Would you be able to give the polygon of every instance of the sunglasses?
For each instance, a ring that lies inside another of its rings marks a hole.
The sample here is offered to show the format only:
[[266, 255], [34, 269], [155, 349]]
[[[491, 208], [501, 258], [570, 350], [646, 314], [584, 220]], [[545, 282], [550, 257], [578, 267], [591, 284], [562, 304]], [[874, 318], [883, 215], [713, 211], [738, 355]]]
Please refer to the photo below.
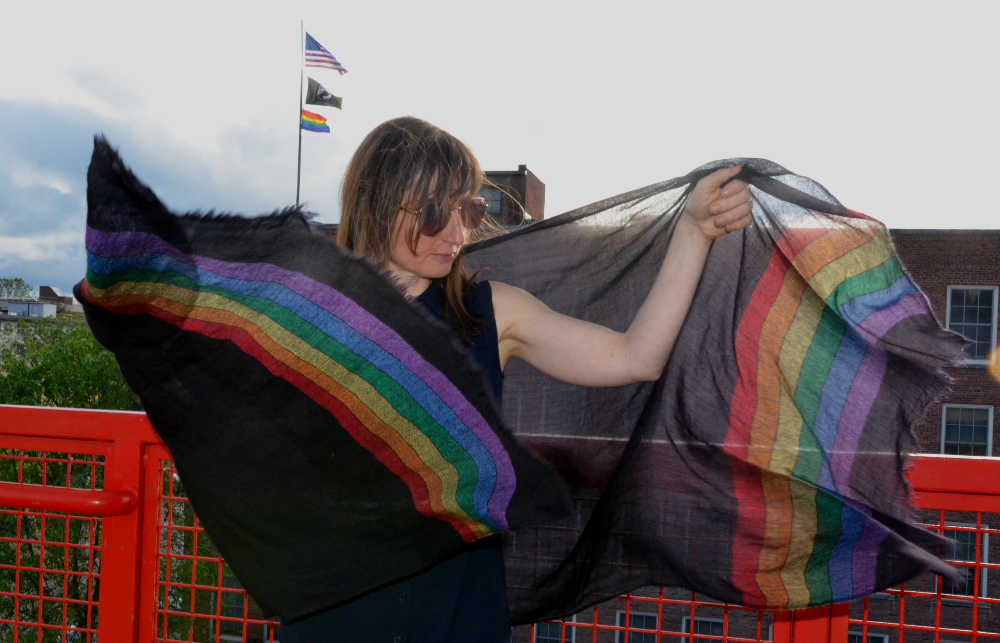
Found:
[[[473, 229], [479, 226], [485, 218], [488, 208], [488, 203], [484, 198], [476, 197], [460, 206], [458, 209], [464, 228]], [[451, 217], [451, 212], [439, 213], [433, 204], [429, 204], [424, 211], [421, 226], [421, 233], [430, 236], [437, 234], [446, 227]], [[419, 215], [419, 212], [412, 212]]]

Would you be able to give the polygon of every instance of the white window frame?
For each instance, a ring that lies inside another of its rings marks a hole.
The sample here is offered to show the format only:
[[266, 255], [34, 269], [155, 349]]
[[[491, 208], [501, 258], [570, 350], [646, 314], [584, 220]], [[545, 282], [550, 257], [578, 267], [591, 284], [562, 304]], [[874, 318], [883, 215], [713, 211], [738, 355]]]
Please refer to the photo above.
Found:
[[[974, 598], [988, 598], [987, 591], [988, 587], [987, 580], [989, 568], [980, 567], [980, 582], [979, 595]], [[990, 534], [979, 532], [977, 535], [981, 536], [982, 542], [980, 547], [981, 559], [980, 564], [988, 563], [989, 541]], [[975, 528], [977, 526], [973, 523], [946, 522], [943, 529], [946, 530], [950, 527]], [[944, 596], [959, 596], [966, 597], [970, 600], [975, 596], [953, 594], [952, 593]], [[985, 530], [989, 529], [989, 524], [981, 524], [980, 529]], [[954, 599], [964, 602], [968, 602], [964, 597], [963, 599]], [[972, 561], [957, 561], [960, 562], [974, 562]], [[969, 569], [964, 566], [963, 569]]]
[[[660, 623], [657, 613], [650, 613], [631, 610], [618, 610], [616, 613], [615, 623], [617, 627], [623, 627], [619, 625], [621, 615], [622, 616], [627, 614], [630, 616], [638, 616], [653, 617], [656, 622], [655, 630], [660, 631]], [[615, 643], [627, 643], [626, 632], [619, 630], [615, 630]], [[630, 626], [626, 620], [625, 628], [629, 628]], [[642, 634], [648, 634], [648, 632], [642, 632]]]
[[[888, 635], [881, 633], [868, 633], [867, 637], [870, 641], [874, 636], [880, 638], [882, 643], [888, 643]], [[864, 636], [863, 632], [849, 631], [849, 636], [852, 634], [861, 637], [864, 643]]]
[[[564, 643], [575, 643], [575, 638], [577, 627], [568, 625], [568, 624], [577, 622], [577, 615], [572, 615], [571, 617], [561, 620], [562, 623], [566, 623], [565, 632]], [[538, 631], [536, 626], [533, 638], [533, 643], [538, 643]], [[549, 621], [548, 624], [559, 623], [559, 621]]]
[[[993, 290], [993, 308], [992, 315], [993, 317], [991, 339], [990, 356], [992, 357], [996, 352], [997, 329], [998, 321], [998, 294], [1000, 294], [1000, 287], [995, 286], [973, 285], [949, 285], [947, 288], [946, 321], [945, 327], [951, 331], [951, 294], [953, 289], [964, 290]], [[973, 359], [967, 359], [961, 363], [965, 365], [984, 366], [988, 366], [992, 364], [992, 359], [979, 360]]]
[[[688, 636], [681, 636], [681, 643], [687, 643], [690, 641], [693, 643], [696, 633], [691, 632], [690, 622], [692, 617], [685, 615], [682, 619], [681, 631]], [[721, 624], [725, 627], [725, 621], [722, 619], [698, 617], [696, 616], [694, 620]], [[768, 640], [773, 640], [773, 625], [772, 630], [768, 630], [771, 635]]]
[[[952, 408], [987, 409], [988, 411], [987, 453], [987, 457], [992, 457], [993, 449], [993, 433], [994, 407], [990, 405], [962, 404], [955, 404], [947, 403], [942, 405], [941, 420], [941, 454], [945, 454], [945, 436], [947, 409]], [[971, 457], [969, 456], [949, 456], [952, 457]]]

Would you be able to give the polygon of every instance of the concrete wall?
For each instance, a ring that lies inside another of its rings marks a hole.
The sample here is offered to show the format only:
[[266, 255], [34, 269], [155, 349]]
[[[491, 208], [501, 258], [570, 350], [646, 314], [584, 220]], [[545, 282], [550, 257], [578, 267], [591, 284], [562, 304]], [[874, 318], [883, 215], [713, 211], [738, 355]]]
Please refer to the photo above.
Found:
[[6, 314], [14, 316], [31, 317], [55, 317], [57, 312], [57, 307], [55, 304], [34, 302], [9, 302], [6, 306]]

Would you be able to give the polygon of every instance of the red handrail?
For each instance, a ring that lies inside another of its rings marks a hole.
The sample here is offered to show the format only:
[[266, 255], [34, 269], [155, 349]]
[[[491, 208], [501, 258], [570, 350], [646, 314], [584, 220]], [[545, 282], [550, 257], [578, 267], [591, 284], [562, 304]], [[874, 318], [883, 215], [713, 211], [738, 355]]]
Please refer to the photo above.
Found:
[[0, 506], [33, 510], [61, 512], [99, 516], [116, 516], [128, 514], [137, 508], [138, 500], [136, 495], [126, 490], [87, 490], [5, 482], [0, 482]]

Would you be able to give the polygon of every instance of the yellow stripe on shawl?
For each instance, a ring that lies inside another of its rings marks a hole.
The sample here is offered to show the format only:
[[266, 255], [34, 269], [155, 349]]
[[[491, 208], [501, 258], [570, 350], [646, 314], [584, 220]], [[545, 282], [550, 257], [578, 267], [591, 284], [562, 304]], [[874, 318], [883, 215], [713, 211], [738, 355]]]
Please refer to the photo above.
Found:
[[804, 481], [793, 480], [790, 486], [792, 505], [792, 523], [790, 533], [791, 541], [787, 557], [780, 574], [789, 597], [790, 604], [805, 605], [809, 603], [810, 595], [805, 576], [806, 569], [813, 551], [813, 545], [818, 529], [818, 524], [815, 487]]
[[795, 393], [802, 367], [825, 308], [825, 304], [812, 289], [804, 289], [801, 300], [792, 323], [784, 339], [779, 358], [779, 369], [783, 375], [778, 426], [774, 449], [768, 466], [773, 471], [787, 475], [791, 475], [796, 463], [799, 452], [803, 418], [794, 401]]
[[[794, 401], [795, 389], [807, 354], [826, 305], [810, 288], [803, 292], [801, 302], [783, 343], [779, 362], [784, 378], [782, 385], [778, 433], [769, 468], [779, 474], [791, 477], [796, 462], [803, 425], [803, 419]], [[805, 579], [805, 569], [811, 555], [817, 526], [815, 491], [810, 484], [793, 482], [786, 488], [791, 500], [791, 522], [787, 525], [788, 531], [776, 536], [784, 539], [787, 547], [780, 573], [782, 583], [791, 604], [808, 604], [810, 594]], [[807, 538], [803, 534], [813, 534]]]
[[788, 541], [793, 519], [793, 508], [788, 479], [783, 476], [762, 471], [761, 480], [765, 504], [765, 527], [755, 579], [765, 598], [767, 607], [774, 608], [787, 606], [789, 597], [783, 582], [781, 571], [786, 562], [788, 554]]

